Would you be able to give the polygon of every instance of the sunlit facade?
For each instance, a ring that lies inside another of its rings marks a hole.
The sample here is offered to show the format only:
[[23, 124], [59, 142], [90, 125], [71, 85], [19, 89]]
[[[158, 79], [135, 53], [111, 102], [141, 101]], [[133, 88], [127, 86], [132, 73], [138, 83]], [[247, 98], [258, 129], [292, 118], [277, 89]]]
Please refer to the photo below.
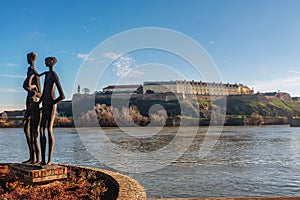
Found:
[[227, 84], [222, 83], [210, 82], [202, 82], [181, 80], [177, 80], [175, 81], [160, 81], [148, 82], [144, 82], [143, 87], [143, 92], [146, 93], [152, 92], [155, 93], [166, 93], [170, 92], [175, 93], [179, 93], [187, 95], [241, 95], [254, 94], [254, 91], [249, 88], [249, 87], [242, 84], [231, 84], [227, 83]]

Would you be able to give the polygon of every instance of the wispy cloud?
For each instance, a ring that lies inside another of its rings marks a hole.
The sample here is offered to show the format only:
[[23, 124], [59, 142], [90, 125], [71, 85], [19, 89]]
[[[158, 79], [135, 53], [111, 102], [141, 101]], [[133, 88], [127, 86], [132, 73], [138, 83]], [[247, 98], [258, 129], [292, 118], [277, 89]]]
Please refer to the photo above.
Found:
[[271, 80], [257, 81], [253, 82], [252, 86], [254, 87], [255, 91], [265, 92], [276, 91], [278, 90], [288, 92], [293, 94], [291, 95], [300, 94], [300, 76], [296, 76], [298, 77], [288, 77], [283, 79], [275, 80]]
[[26, 76], [18, 75], [11, 75], [7, 74], [1, 75], [0, 73], [0, 77], [4, 77], [13, 78], [24, 79], [25, 77]]
[[89, 31], [88, 27], [84, 26], [86, 27], [83, 27], [84, 31], [89, 32]]
[[82, 53], [78, 53], [77, 56], [78, 58], [83, 60], [86, 61], [92, 61], [95, 59], [91, 57], [90, 58], [89, 54]]
[[33, 34], [37, 36], [43, 37], [47, 35], [46, 34], [40, 31], [34, 31]]
[[25, 108], [26, 107], [22, 104], [1, 104], [0, 108], [0, 112], [6, 111], [21, 110]]
[[115, 60], [116, 59], [119, 57], [121, 57], [121, 54], [120, 54], [109, 52], [106, 53], [105, 54], [104, 52], [103, 57]]
[[14, 67], [18, 66], [18, 64], [12, 63], [7, 63], [8, 66]]
[[289, 70], [288, 72], [298, 74], [300, 74], [300, 71]]
[[106, 59], [107, 58], [114, 60], [113, 63], [112, 63], [115, 68], [114, 71], [117, 76], [122, 77], [133, 77], [140, 76], [144, 73], [140, 71], [136, 69], [135, 70], [136, 64], [135, 59], [127, 55], [122, 55], [109, 52], [111, 53], [106, 53], [103, 55]]
[[16, 93], [17, 91], [17, 93], [22, 92], [24, 91], [19, 88], [0, 88], [0, 92], [3, 93], [12, 93], [12, 92]]

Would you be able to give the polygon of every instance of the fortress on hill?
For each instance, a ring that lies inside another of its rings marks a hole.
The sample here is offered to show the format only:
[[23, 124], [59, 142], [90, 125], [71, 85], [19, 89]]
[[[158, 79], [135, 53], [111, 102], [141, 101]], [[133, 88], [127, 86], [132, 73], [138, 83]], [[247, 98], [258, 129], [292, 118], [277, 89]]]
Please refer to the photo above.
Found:
[[195, 81], [178, 80], [174, 81], [153, 81], [149, 82], [147, 81], [142, 84], [144, 85], [111, 85], [103, 88], [103, 92], [106, 93], [154, 93], [159, 94], [170, 93], [174, 93], [186, 95], [204, 95], [202, 96], [211, 95], [245, 95], [254, 94], [254, 91], [247, 86], [242, 84], [236, 84], [209, 82]]

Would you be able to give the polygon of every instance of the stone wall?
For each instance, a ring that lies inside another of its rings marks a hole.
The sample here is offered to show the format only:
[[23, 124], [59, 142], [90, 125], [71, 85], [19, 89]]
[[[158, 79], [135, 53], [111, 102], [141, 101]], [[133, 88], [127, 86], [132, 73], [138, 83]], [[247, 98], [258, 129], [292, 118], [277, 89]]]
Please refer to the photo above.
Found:
[[92, 170], [103, 173], [103, 174], [107, 176], [105, 177], [112, 180], [116, 182], [119, 188], [118, 198], [116, 199], [121, 200], [146, 200], [146, 192], [143, 186], [137, 181], [128, 176], [119, 173], [102, 169], [86, 167], [78, 166], [79, 167]]

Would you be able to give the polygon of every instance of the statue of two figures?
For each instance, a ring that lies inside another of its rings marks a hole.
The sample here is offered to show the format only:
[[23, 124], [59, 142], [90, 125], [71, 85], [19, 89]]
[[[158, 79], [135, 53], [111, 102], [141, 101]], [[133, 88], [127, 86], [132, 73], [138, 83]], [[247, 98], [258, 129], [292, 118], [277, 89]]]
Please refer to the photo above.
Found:
[[[52, 159], [54, 143], [55, 142], [53, 128], [56, 111], [57, 103], [61, 101], [65, 98], [59, 79], [55, 71], [52, 70], [57, 61], [56, 57], [47, 57], [45, 60], [45, 65], [50, 69], [47, 71], [39, 75], [35, 69], [35, 62], [37, 59], [37, 54], [33, 52], [27, 54], [27, 60], [29, 65], [26, 78], [23, 84], [23, 88], [27, 91], [26, 106], [26, 111], [24, 117], [24, 130], [29, 151], [30, 155], [29, 160], [22, 162], [25, 163], [47, 165], [52, 165]], [[48, 156], [48, 160], [46, 163], [46, 139], [45, 132], [46, 128], [48, 133], [48, 146], [49, 152]], [[40, 81], [40, 76], [42, 76], [45, 75], [44, 82], [43, 91], [41, 90]], [[41, 162], [40, 159], [40, 151], [38, 139], [39, 135], [38, 134], [40, 130]], [[59, 95], [56, 99], [55, 95], [55, 91], [57, 87]], [[42, 108], [40, 108], [40, 103], [42, 103]]]

